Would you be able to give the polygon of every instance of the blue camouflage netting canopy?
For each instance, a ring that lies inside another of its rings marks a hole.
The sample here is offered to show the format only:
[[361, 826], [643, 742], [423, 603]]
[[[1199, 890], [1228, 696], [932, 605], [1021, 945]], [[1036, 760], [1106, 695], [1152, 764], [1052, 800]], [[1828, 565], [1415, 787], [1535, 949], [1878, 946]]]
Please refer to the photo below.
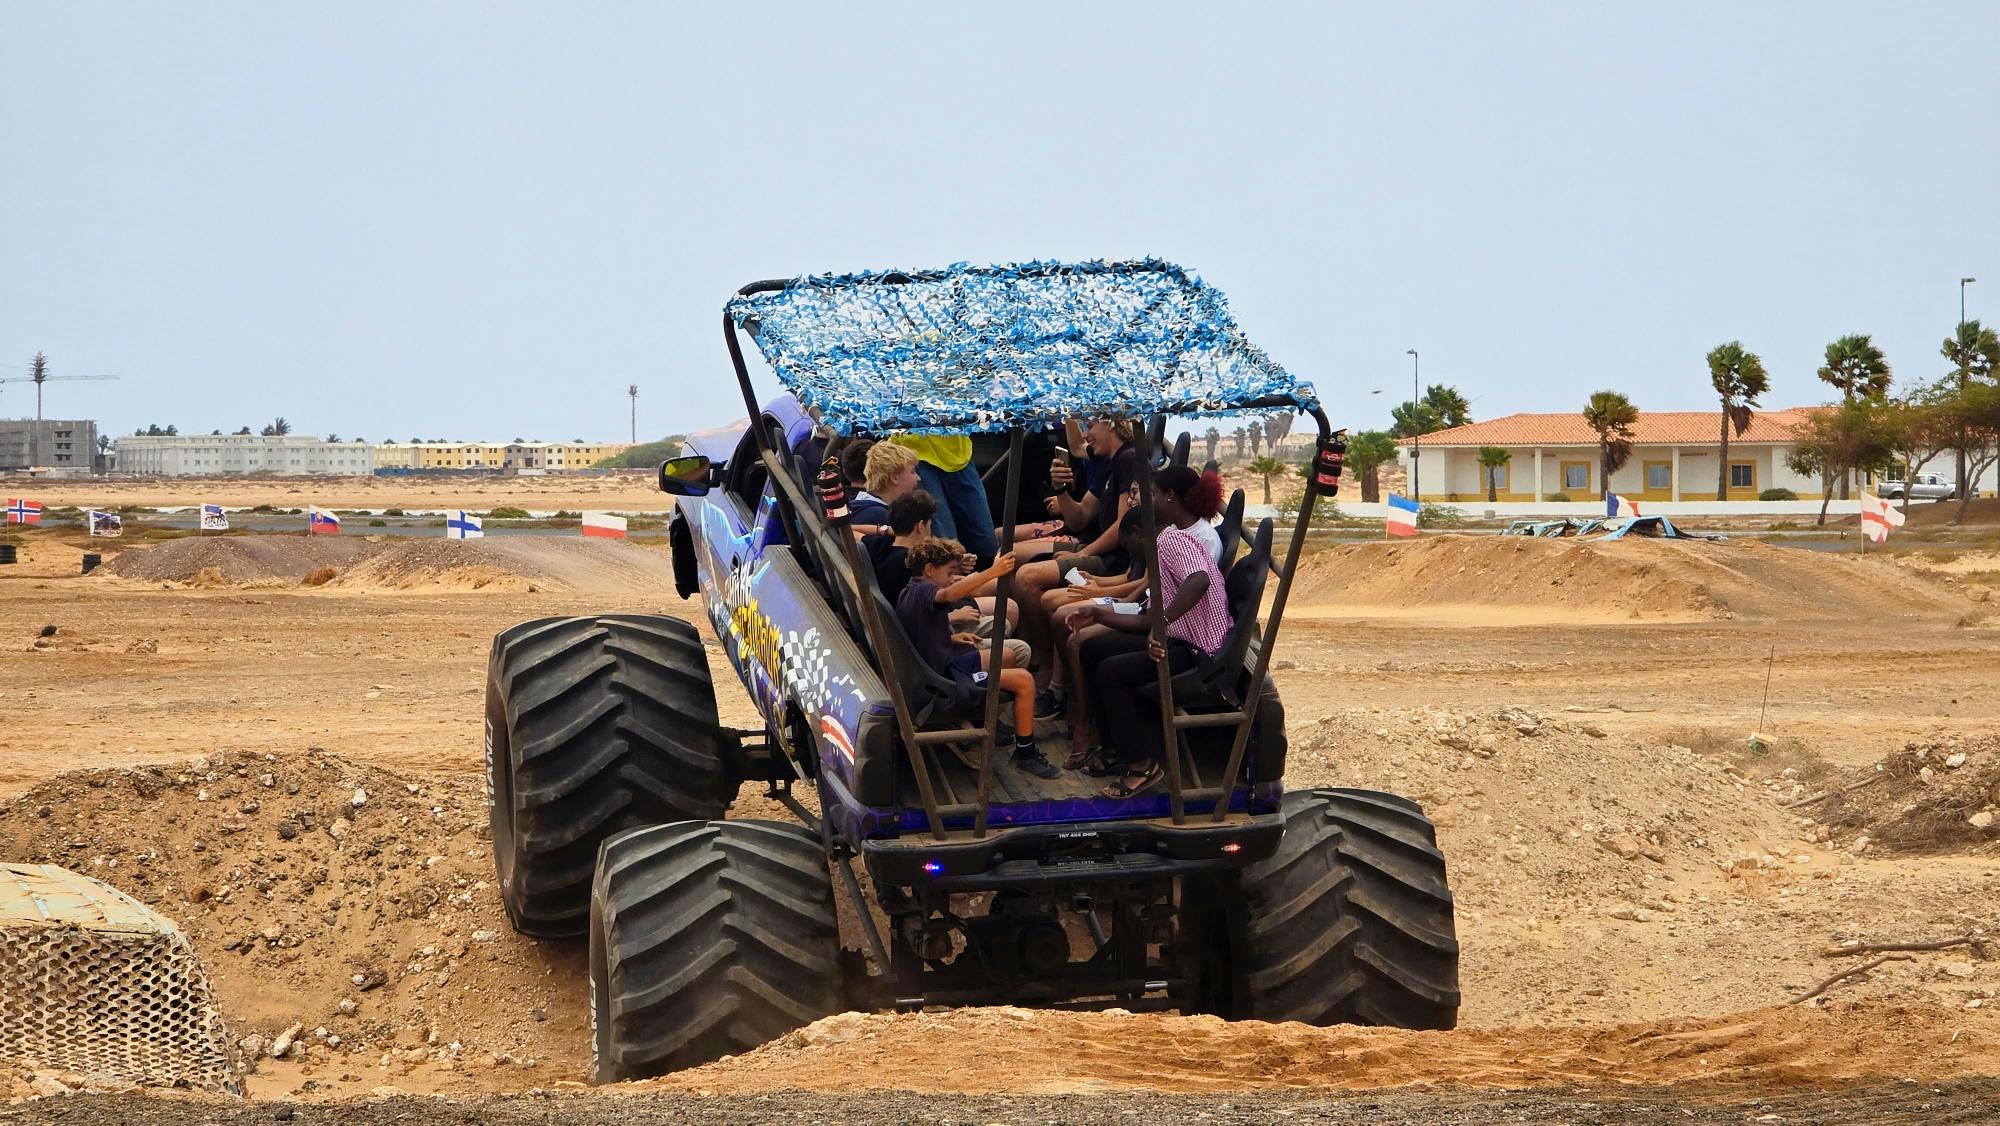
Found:
[[801, 277], [773, 291], [737, 295], [725, 308], [737, 326], [749, 332], [783, 384], [841, 434], [889, 432], [952, 433], [1054, 424], [1066, 416], [1208, 415], [1279, 404], [1312, 411], [1318, 403], [1311, 385], [1296, 379], [1248, 340], [1230, 316], [1223, 294], [1170, 262], [1146, 261], [1024, 264]]

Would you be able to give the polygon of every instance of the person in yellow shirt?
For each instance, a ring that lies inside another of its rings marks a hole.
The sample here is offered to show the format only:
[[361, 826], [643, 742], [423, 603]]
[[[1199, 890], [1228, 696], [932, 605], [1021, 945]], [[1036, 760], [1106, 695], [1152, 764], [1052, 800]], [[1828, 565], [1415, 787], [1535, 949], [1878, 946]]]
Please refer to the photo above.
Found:
[[887, 441], [911, 450], [918, 458], [918, 476], [922, 487], [941, 503], [933, 520], [933, 534], [940, 539], [957, 539], [985, 566], [992, 561], [998, 550], [997, 536], [983, 481], [972, 463], [972, 444], [969, 435], [896, 435]]

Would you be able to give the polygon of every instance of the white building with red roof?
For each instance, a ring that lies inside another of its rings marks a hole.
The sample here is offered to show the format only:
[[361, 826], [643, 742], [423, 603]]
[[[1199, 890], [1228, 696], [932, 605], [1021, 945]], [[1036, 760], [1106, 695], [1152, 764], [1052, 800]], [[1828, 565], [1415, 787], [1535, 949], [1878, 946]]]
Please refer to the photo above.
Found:
[[[1599, 500], [1605, 495], [1596, 436], [1579, 411], [1563, 413], [1518, 413], [1424, 435], [1419, 443], [1401, 439], [1401, 466], [1411, 468], [1413, 455], [1423, 501], [1486, 502], [1491, 474], [1494, 500], [1501, 502], [1543, 502], [1559, 496], [1575, 501]], [[1642, 412], [1633, 428], [1633, 453], [1628, 463], [1611, 476], [1609, 491], [1636, 500], [1714, 502], [1724, 470], [1720, 457], [1721, 411]], [[1729, 434], [1726, 499], [1755, 501], [1767, 489], [1790, 489], [1802, 500], [1822, 498], [1820, 480], [1795, 473], [1785, 464], [1795, 442], [1795, 430], [1817, 407], [1756, 411], [1746, 432]], [[1506, 448], [1511, 456], [1507, 464], [1488, 469], [1477, 462], [1482, 447]], [[1926, 466], [1927, 472], [1951, 473], [1948, 453]], [[1991, 496], [1990, 473], [1981, 490]]]

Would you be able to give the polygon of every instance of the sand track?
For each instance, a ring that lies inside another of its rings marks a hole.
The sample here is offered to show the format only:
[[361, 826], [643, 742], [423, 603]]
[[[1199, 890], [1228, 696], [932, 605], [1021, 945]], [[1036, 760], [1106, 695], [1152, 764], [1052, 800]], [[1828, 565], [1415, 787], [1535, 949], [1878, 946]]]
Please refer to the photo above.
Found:
[[671, 557], [666, 550], [620, 541], [551, 536], [513, 536], [461, 541], [440, 538], [263, 536], [250, 535], [203, 538], [190, 537], [125, 549], [106, 565], [114, 576], [154, 582], [180, 582], [199, 586], [293, 587], [327, 567], [335, 572], [329, 581], [322, 573], [313, 584], [356, 591], [557, 591], [584, 594], [667, 593], [673, 584]]
[[1380, 542], [1341, 546], [1312, 557], [1303, 566], [1291, 595], [1294, 605], [1331, 612], [1472, 607], [1547, 612], [1573, 620], [1808, 619], [1849, 616], [1962, 617], [1976, 610], [1968, 598], [1890, 561], [1749, 542], [1666, 541], [1643, 539], [1604, 541], [1438, 534], [1412, 542]]

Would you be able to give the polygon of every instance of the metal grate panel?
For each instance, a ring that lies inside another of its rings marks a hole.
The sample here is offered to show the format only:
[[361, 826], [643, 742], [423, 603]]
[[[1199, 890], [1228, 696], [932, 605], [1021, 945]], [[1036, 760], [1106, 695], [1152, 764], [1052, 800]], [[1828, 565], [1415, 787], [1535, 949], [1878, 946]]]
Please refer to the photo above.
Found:
[[240, 1080], [228, 1047], [226, 1029], [203, 970], [186, 936], [169, 920], [113, 888], [53, 865], [0, 865], [0, 1059], [155, 1085], [184, 1086], [240, 1093]]

